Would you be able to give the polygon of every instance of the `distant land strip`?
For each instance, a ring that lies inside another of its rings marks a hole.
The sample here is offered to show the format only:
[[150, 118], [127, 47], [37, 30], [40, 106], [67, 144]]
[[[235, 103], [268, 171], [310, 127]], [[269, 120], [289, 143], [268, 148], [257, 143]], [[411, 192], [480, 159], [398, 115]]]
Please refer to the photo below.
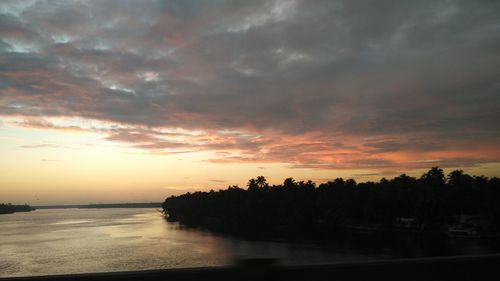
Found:
[[11, 214], [17, 212], [29, 212], [34, 210], [34, 208], [26, 204], [24, 205], [13, 205], [9, 203], [7, 204], [0, 203], [0, 214]]
[[32, 206], [36, 209], [64, 209], [73, 208], [88, 209], [111, 208], [160, 208], [162, 207], [162, 203], [158, 202], [152, 202], [148, 203], [127, 203], [97, 204], [75, 205], [56, 205], [36, 206]]

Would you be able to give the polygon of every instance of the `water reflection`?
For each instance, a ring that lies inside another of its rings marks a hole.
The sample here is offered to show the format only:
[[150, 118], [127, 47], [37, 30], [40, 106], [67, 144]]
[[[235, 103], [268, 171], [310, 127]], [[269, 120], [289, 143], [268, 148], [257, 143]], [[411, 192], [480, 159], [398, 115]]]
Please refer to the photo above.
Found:
[[218, 266], [232, 264], [234, 260], [249, 258], [275, 258], [280, 260], [282, 264], [307, 264], [345, 262], [385, 258], [468, 254], [477, 254], [489, 252], [498, 252], [499, 243], [464, 240], [441, 239], [422, 237], [397, 236], [391, 237], [362, 233], [350, 233], [332, 237], [330, 243], [323, 245], [271, 242], [246, 241], [230, 237], [219, 236], [207, 231], [186, 228], [176, 223], [167, 222], [156, 209], [66, 209], [64, 210], [38, 210], [34, 212], [5, 215], [0, 216], [0, 276], [16, 276], [136, 270], [166, 268]]

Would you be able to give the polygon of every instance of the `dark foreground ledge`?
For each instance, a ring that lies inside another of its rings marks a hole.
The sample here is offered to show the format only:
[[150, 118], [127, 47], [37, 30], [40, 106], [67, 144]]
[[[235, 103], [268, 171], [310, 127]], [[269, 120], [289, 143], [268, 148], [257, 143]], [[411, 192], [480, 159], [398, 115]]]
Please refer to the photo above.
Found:
[[171, 269], [125, 272], [97, 273], [26, 277], [0, 278], [0, 281], [42, 281], [55, 280], [60, 281], [64, 280], [75, 281], [100, 280], [163, 280], [173, 281], [180, 280], [248, 280], [258, 281], [263, 280], [420, 280], [497, 280], [500, 269], [500, 254], [495, 255], [458, 257], [403, 259], [356, 263], [348, 263], [325, 265], [291, 266], [275, 266], [271, 260], [252, 260], [240, 261], [237, 266], [227, 267], [180, 269]]

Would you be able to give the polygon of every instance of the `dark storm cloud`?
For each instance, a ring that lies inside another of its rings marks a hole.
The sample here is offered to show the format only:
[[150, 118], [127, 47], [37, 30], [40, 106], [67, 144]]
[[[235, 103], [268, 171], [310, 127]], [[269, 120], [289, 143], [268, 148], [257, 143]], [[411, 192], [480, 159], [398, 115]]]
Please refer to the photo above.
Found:
[[[443, 164], [453, 160], [461, 165], [500, 160], [500, 152], [495, 148], [500, 136], [500, 26], [500, 3], [491, 1], [172, 1], [3, 1], [0, 6], [0, 114], [16, 116], [89, 118], [123, 125], [122, 131], [106, 131], [110, 140], [127, 142], [136, 147], [149, 150], [173, 148], [226, 152], [213, 161], [287, 162], [297, 167], [306, 166], [344, 168], [400, 165], [404, 155], [421, 152], [459, 151], [478, 143], [490, 150], [479, 152], [475, 150], [463, 155], [439, 154]], [[155, 128], [179, 128], [204, 131], [210, 138], [194, 137], [184, 142], [164, 139]], [[220, 134], [225, 129], [261, 136], [257, 139]], [[308, 144], [301, 136], [309, 136], [318, 141]]]

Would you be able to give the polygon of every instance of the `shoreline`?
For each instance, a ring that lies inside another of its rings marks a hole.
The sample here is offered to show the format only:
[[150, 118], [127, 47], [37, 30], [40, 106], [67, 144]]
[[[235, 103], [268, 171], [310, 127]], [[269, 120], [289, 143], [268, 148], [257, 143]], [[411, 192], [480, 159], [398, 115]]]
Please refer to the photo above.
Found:
[[208, 231], [218, 235], [252, 241], [289, 243], [326, 244], [332, 244], [332, 238], [347, 238], [353, 235], [360, 237], [368, 236], [372, 238], [379, 238], [390, 237], [399, 238], [432, 239], [456, 239], [479, 240], [483, 241], [500, 239], [500, 233], [484, 233], [480, 235], [456, 235], [450, 232], [446, 229], [439, 229], [417, 230], [402, 229], [391, 227], [382, 227], [376, 228], [358, 226], [354, 227], [349, 225], [343, 226], [339, 226], [325, 230], [315, 229], [307, 231], [295, 232], [292, 234], [284, 234], [285, 232], [279, 234], [265, 233], [246, 233], [221, 229], [207, 227], [201, 225], [187, 224], [179, 220], [173, 220], [164, 215], [164, 219], [172, 223], [177, 223], [185, 228], [203, 231]]
[[20, 212], [30, 212], [36, 210], [36, 208], [34, 208], [31, 206], [26, 204], [24, 205], [20, 205], [4, 204], [0, 204], [0, 215], [5, 214], [12, 214]]

